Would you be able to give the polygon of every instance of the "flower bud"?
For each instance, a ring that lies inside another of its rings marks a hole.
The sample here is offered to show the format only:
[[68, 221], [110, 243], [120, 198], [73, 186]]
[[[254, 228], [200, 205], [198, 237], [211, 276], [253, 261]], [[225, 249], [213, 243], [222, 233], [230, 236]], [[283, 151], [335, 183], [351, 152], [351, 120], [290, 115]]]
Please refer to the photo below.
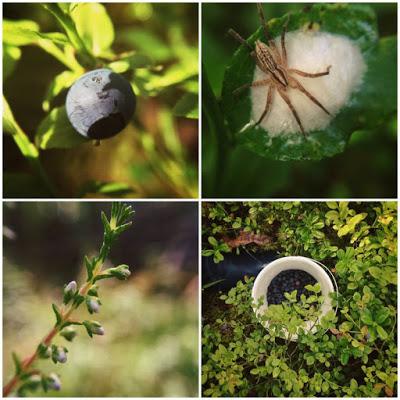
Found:
[[62, 336], [68, 341], [72, 342], [72, 341], [75, 337], [77, 334], [76, 330], [71, 326], [68, 326], [61, 331], [60, 335]]
[[97, 313], [99, 312], [99, 308], [101, 304], [97, 297], [89, 297], [89, 295], [86, 299], [86, 302], [87, 308], [90, 314]]
[[38, 347], [38, 354], [39, 358], [41, 358], [46, 359], [50, 357], [52, 353], [51, 354], [51, 349], [50, 347], [45, 345], [42, 343], [40, 343]]
[[77, 291], [77, 283], [74, 281], [72, 281], [66, 285], [64, 289], [63, 303], [66, 304], [68, 304], [70, 300], [74, 297]]
[[54, 363], [58, 363], [57, 362], [61, 363], [65, 363], [67, 360], [67, 352], [66, 348], [59, 346], [52, 345], [52, 359]]
[[99, 335], [104, 335], [105, 332], [104, 329], [99, 322], [95, 321], [84, 321], [83, 324], [85, 327], [89, 336], [91, 337], [94, 335], [92, 334]]
[[46, 380], [47, 386], [50, 390], [51, 389], [58, 391], [61, 389], [61, 382], [59, 378], [55, 373], [51, 373], [47, 378]]
[[75, 293], [77, 290], [77, 285], [76, 281], [71, 281], [66, 285], [64, 289], [64, 293]]
[[131, 273], [128, 266], [124, 264], [117, 267], [108, 269], [107, 271], [110, 275], [115, 277], [120, 280], [126, 280], [131, 274]]

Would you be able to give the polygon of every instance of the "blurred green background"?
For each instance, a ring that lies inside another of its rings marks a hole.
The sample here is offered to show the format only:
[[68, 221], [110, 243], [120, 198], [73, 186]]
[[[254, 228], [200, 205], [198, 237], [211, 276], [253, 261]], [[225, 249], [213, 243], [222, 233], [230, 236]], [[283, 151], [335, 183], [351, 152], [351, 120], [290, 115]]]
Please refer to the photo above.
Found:
[[[300, 197], [304, 198], [321, 197], [396, 197], [397, 189], [397, 118], [395, 114], [376, 130], [354, 132], [344, 153], [319, 161], [300, 161], [284, 162], [265, 159], [246, 149], [238, 147], [229, 149], [228, 159], [222, 164], [218, 164], [217, 144], [203, 115], [202, 128], [202, 188], [204, 197], [233, 197], [240, 198], [275, 197]], [[249, 36], [260, 26], [255, 4], [225, 3], [204, 3], [202, 7], [202, 52], [203, 72], [207, 77], [215, 96], [220, 97], [225, 68], [238, 46], [237, 42], [227, 35], [228, 28], [233, 28], [245, 38]], [[397, 35], [397, 3], [375, 3], [370, 5], [376, 12], [380, 37]], [[303, 3], [269, 3], [264, 6], [267, 20], [308, 7]]]
[[[101, 193], [98, 182], [117, 182], [123, 189], [116, 195], [132, 198], [157, 197], [197, 197], [198, 183], [198, 116], [188, 118], [180, 116], [175, 107], [185, 94], [193, 94], [197, 102], [198, 80], [198, 4], [105, 3], [104, 6], [114, 26], [115, 38], [112, 49], [117, 55], [131, 50], [153, 61], [152, 68], [136, 68], [133, 74], [124, 74], [132, 82], [137, 98], [137, 107], [133, 121], [123, 132], [95, 147], [91, 141], [70, 149], [50, 149], [41, 152], [41, 161], [56, 189], [56, 197], [107, 197], [106, 189]], [[53, 79], [67, 68], [36, 45], [21, 46], [22, 54], [12, 74], [4, 80], [4, 94], [8, 101], [16, 120], [32, 141], [39, 124], [46, 115], [41, 104]], [[49, 197], [44, 189], [33, 179], [27, 162], [20, 153], [11, 136], [4, 135], [4, 192], [6, 197]], [[3, 5], [3, 19], [17, 21], [32, 20], [39, 24], [41, 32], [63, 32], [54, 17], [38, 3], [8, 4]], [[53, 106], [59, 107], [65, 103], [66, 91], [56, 97]]]
[[[188, 397], [198, 395], [198, 217], [197, 204], [184, 202], [162, 203], [132, 203], [136, 212], [132, 227], [122, 234], [111, 250], [110, 265], [125, 263], [131, 267], [132, 275], [128, 281], [105, 280], [100, 282], [100, 297], [103, 304], [96, 318], [104, 327], [107, 334], [90, 339], [82, 328], [69, 347], [68, 363], [55, 365], [49, 360], [42, 360], [37, 363], [41, 370], [60, 374], [63, 389], [59, 392], [35, 393], [40, 396], [95, 397], [155, 397], [159, 396]], [[73, 279], [83, 282], [85, 274], [82, 259], [84, 255], [96, 252], [101, 243], [103, 229], [100, 219], [100, 210], [109, 214], [111, 203], [64, 203], [16, 203], [4, 203], [3, 252], [3, 323], [4, 383], [13, 375], [11, 352], [15, 350], [21, 358], [30, 354], [54, 323], [54, 315], [51, 310], [51, 302], [60, 303], [63, 284]], [[66, 345], [64, 338], [56, 338], [55, 343]], [[88, 318], [87, 310], [81, 310], [82, 316]]]

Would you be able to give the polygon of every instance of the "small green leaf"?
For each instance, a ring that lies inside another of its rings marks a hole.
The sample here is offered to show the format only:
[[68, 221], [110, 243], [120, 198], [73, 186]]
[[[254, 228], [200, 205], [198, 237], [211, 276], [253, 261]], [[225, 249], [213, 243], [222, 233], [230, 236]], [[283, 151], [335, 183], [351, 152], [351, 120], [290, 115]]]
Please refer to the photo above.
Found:
[[89, 141], [83, 136], [77, 133], [71, 125], [67, 116], [65, 106], [59, 108], [55, 108], [43, 119], [38, 128], [35, 139], [36, 145], [42, 149], [61, 148], [70, 148]]
[[12, 352], [12, 356], [15, 368], [15, 374], [19, 376], [22, 371], [22, 365], [21, 361], [18, 356], [15, 352]]
[[380, 268], [376, 267], [370, 267], [368, 270], [368, 271], [371, 275], [373, 277], [377, 279], [378, 278], [381, 276], [381, 272], [382, 272]]
[[101, 219], [103, 224], [104, 230], [106, 234], [110, 234], [112, 230], [110, 224], [110, 223], [107, 218], [107, 217], [103, 211], [101, 213]]
[[213, 247], [217, 247], [218, 246], [218, 242], [217, 241], [214, 237], [210, 236], [209, 238], [208, 236], [208, 241]]
[[93, 275], [93, 270], [95, 266], [95, 259], [90, 260], [85, 254], [84, 258], [84, 262], [86, 269], [88, 277], [88, 281], [90, 281], [92, 279]]
[[370, 325], [374, 324], [374, 322], [372, 314], [370, 310], [369, 309], [365, 309], [361, 314], [361, 319], [365, 324]]
[[198, 109], [199, 99], [198, 94], [194, 93], [185, 93], [178, 101], [174, 107], [173, 110], [174, 115], [194, 119], [198, 119]]
[[350, 225], [346, 225], [348, 224], [345, 225], [338, 230], [338, 237], [341, 237], [347, 235], [349, 233], [351, 229]]
[[379, 324], [376, 328], [377, 332], [379, 336], [382, 340], [386, 340], [388, 337], [388, 335], [384, 328], [381, 326]]
[[129, 195], [134, 193], [134, 189], [129, 185], [125, 183], [121, 182], [110, 182], [94, 181], [90, 181], [83, 185], [79, 192], [79, 197], [83, 197], [88, 196], [95, 194], [101, 194], [108, 197], [121, 197]]
[[62, 321], [62, 319], [60, 311], [57, 305], [53, 303], [52, 306], [52, 308], [56, 317], [56, 325], [59, 325]]
[[345, 351], [343, 352], [342, 352], [340, 356], [340, 360], [342, 364], [343, 365], [347, 365], [347, 364], [349, 360], [349, 353]]

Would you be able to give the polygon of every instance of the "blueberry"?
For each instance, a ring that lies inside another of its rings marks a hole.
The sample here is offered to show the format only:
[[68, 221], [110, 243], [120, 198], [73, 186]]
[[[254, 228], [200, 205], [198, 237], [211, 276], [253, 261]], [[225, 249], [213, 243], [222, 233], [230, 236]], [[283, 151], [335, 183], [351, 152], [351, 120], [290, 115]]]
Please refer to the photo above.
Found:
[[83, 136], [94, 139], [103, 139], [111, 137], [115, 135], [125, 128], [134, 113], [136, 105], [136, 97], [129, 82], [122, 76], [107, 69], [98, 69], [89, 72], [81, 76], [71, 87], [68, 93], [66, 101], [66, 109], [69, 120], [75, 129]]

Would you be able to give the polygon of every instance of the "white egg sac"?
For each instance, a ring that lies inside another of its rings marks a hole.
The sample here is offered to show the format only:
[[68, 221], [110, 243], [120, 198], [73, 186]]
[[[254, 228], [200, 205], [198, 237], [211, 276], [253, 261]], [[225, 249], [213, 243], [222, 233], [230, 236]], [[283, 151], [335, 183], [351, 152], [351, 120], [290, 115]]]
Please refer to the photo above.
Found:
[[[331, 66], [329, 75], [313, 78], [303, 77], [295, 73], [288, 73], [299, 81], [309, 93], [313, 96], [329, 111], [330, 115], [326, 114], [323, 110], [298, 89], [287, 88], [286, 92], [298, 115], [303, 125], [305, 133], [326, 128], [334, 117], [349, 100], [352, 93], [360, 86], [366, 67], [363, 57], [358, 46], [346, 37], [325, 32], [305, 31], [294, 31], [286, 34], [286, 44], [288, 67], [310, 73], [325, 72], [328, 66]], [[272, 137], [284, 134], [301, 132], [299, 125], [289, 107], [276, 90], [269, 112], [260, 124]], [[253, 123], [258, 121], [265, 108], [269, 86], [251, 87], [252, 115]], [[269, 76], [256, 67], [252, 82], [269, 78]], [[281, 50], [280, 37], [275, 39], [278, 49]]]

